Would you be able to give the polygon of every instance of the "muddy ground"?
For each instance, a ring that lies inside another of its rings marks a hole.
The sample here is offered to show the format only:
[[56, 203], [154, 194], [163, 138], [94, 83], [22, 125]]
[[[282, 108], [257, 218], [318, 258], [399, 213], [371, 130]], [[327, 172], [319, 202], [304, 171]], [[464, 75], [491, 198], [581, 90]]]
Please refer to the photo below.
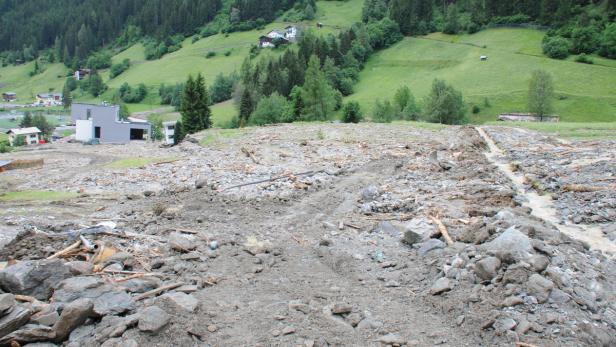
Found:
[[[212, 130], [170, 149], [144, 142], [121, 146], [107, 145], [53, 144], [22, 152], [0, 155], [0, 159], [45, 158], [44, 167], [0, 173], [0, 191], [46, 190], [76, 192], [73, 198], [57, 201], [0, 201], [0, 228], [6, 237], [0, 257], [11, 264], [0, 273], [0, 289], [22, 295], [2, 282], [2, 272], [27, 261], [40, 265], [44, 259], [75, 242], [76, 229], [89, 241], [98, 242], [123, 254], [89, 269], [68, 274], [35, 303], [18, 303], [36, 315], [50, 311], [68, 315], [67, 281], [100, 280], [89, 287], [96, 307], [104, 286], [119, 296], [110, 304], [127, 306], [113, 312], [88, 312], [67, 338], [58, 338], [58, 323], [47, 328], [36, 318], [0, 341], [55, 341], [56, 345], [86, 346], [483, 346], [527, 344], [538, 346], [608, 346], [616, 344], [616, 268], [614, 258], [616, 214], [616, 142], [568, 142], [530, 132], [502, 127], [423, 129], [402, 125], [360, 124], [314, 124], [277, 126], [233, 131]], [[169, 314], [169, 322], [153, 331], [145, 326], [153, 306]], [[60, 262], [95, 262], [94, 251], [85, 249], [67, 254]], [[104, 233], [87, 233], [84, 228], [106, 221], [116, 223]], [[173, 283], [184, 285], [137, 300], [141, 293]], [[147, 163], [131, 167], [114, 165], [120, 159], [148, 158]], [[76, 290], [71, 300], [87, 295]]]

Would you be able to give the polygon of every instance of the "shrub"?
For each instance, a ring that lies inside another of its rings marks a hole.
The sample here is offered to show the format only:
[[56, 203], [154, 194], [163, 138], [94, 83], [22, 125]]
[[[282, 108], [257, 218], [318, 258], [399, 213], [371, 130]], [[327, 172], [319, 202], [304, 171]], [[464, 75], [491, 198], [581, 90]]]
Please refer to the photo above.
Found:
[[216, 56], [216, 52], [214, 51], [210, 51], [206, 54], [206, 58], [208, 58], [208, 59]]
[[616, 59], [616, 23], [612, 23], [607, 25], [600, 37], [600, 47], [599, 54], [607, 58]]
[[0, 153], [8, 153], [12, 151], [12, 149], [9, 145], [8, 143], [4, 142], [0, 142]]
[[577, 27], [572, 32], [572, 52], [577, 54], [584, 53], [592, 53], [596, 50], [599, 45], [599, 33], [592, 27]]
[[139, 103], [144, 99], [147, 94], [147, 90], [146, 86], [142, 83], [135, 88], [131, 87], [128, 83], [124, 83], [119, 90], [119, 95], [122, 101], [129, 103]]
[[228, 57], [229, 56], [231, 55], [232, 51], [230, 50], [227, 51], [223, 54]]
[[428, 96], [425, 103], [426, 107], [425, 111], [428, 121], [445, 124], [459, 124], [463, 123], [466, 110], [461, 92], [457, 91], [451, 86], [446, 84], [445, 81], [435, 79], [432, 85], [431, 93]]
[[581, 54], [575, 58], [575, 61], [580, 63], [589, 64], [594, 64], [594, 61], [590, 58], [584, 53]]
[[259, 101], [255, 110], [251, 115], [249, 119], [250, 124], [261, 125], [279, 123], [287, 122], [293, 119], [290, 104], [284, 97], [275, 92], [268, 97], [264, 97]]
[[112, 79], [121, 74], [125, 71], [130, 67], [130, 63], [129, 59], [124, 59], [121, 63], [112, 65], [110, 71], [110, 79]]
[[481, 110], [479, 106], [477, 105], [473, 105], [472, 109], [472, 113], [474, 114], [478, 114]]
[[551, 58], [558, 59], [564, 59], [568, 57], [571, 49], [571, 45], [568, 39], [556, 36], [550, 37], [546, 36], [543, 41], [542, 46], [543, 51], [545, 55]]
[[360, 106], [358, 102], [357, 102], [352, 101], [344, 105], [343, 112], [343, 122], [348, 123], [359, 123], [363, 118], [363, 114], [362, 114]]
[[389, 100], [382, 101], [377, 99], [373, 110], [372, 119], [373, 121], [383, 123], [388, 123], [392, 122], [395, 117], [396, 113], [395, 109]]

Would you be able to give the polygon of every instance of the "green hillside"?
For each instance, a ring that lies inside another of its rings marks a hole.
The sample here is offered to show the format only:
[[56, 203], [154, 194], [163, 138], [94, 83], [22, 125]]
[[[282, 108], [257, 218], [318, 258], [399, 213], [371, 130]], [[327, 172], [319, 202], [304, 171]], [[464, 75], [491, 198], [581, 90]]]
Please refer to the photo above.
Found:
[[[616, 121], [616, 67], [612, 61], [595, 57], [595, 65], [580, 64], [570, 60], [561, 61], [544, 57], [541, 52], [542, 32], [529, 29], [488, 29], [473, 35], [450, 36], [438, 33], [419, 38], [406, 38], [401, 42], [374, 55], [361, 73], [360, 81], [355, 89], [356, 93], [347, 99], [359, 101], [366, 111], [370, 111], [376, 99], [391, 98], [398, 86], [407, 85], [419, 101], [427, 95], [434, 78], [444, 79], [462, 92], [467, 102], [477, 104], [482, 109], [479, 114], [468, 113], [472, 122], [493, 121], [499, 112], [526, 111], [528, 82], [532, 71], [540, 68], [550, 72], [553, 76], [557, 98], [554, 102], [555, 113], [561, 116], [563, 121]], [[482, 54], [488, 56], [488, 61], [479, 61]], [[492, 107], [483, 107], [486, 97]]]

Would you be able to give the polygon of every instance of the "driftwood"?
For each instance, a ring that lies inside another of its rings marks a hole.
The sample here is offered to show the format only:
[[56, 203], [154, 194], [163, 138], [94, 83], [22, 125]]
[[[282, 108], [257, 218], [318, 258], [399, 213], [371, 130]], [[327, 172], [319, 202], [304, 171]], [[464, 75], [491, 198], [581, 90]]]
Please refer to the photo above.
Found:
[[199, 234], [199, 231], [189, 229], [179, 228], [172, 228], [168, 230], [172, 230], [177, 231], [179, 232], [189, 234]]
[[454, 242], [450, 236], [448, 231], [446, 227], [437, 217], [432, 216], [428, 217], [436, 224], [440, 232], [443, 236], [449, 246], [453, 245]]
[[71, 252], [76, 249], [81, 245], [82, 241], [80, 238], [79, 240], [67, 247], [63, 249], [48, 257], [47, 259], [54, 259], [62, 256]]
[[532, 344], [521, 342], [515, 342], [515, 346], [518, 347], [539, 347], [537, 346]]
[[320, 173], [325, 172], [325, 170], [319, 170], [315, 171], [309, 171], [296, 174], [287, 174], [274, 177], [267, 179], [251, 182], [237, 185], [228, 187], [226, 188], [220, 189], [219, 192], [221, 192], [232, 189], [237, 188], [264, 183], [276, 181], [282, 179], [291, 177], [296, 176], [294, 177], [305, 176], [311, 176]]
[[604, 190], [610, 190], [610, 187], [593, 186], [582, 184], [571, 184], [569, 185], [565, 185], [563, 188], [564, 191], [573, 192], [594, 192]]
[[185, 284], [181, 282], [176, 282], [178, 283], [174, 283], [162, 286], [153, 290], [149, 291], [135, 297], [134, 300], [138, 301], [142, 300], [151, 296], [154, 296], [162, 292], [180, 287], [181, 286]]
[[241, 147], [241, 152], [245, 154], [248, 157], [256, 164], [261, 164], [254, 154], [254, 151], [249, 149], [245, 147]]
[[153, 163], [153, 165], [161, 165], [171, 163], [173, 163], [184, 159], [182, 158], [175, 158], [177, 159], [173, 159], [157, 162]]

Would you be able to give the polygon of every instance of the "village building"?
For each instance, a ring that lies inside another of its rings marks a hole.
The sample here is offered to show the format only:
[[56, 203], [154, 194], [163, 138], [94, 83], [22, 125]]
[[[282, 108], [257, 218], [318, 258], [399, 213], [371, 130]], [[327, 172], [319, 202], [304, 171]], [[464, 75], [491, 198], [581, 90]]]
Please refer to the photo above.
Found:
[[285, 29], [285, 39], [289, 40], [290, 41], [294, 41], [297, 39], [299, 31], [297, 27], [295, 26], [287, 26]]
[[36, 100], [35, 104], [42, 106], [58, 106], [62, 105], [62, 94], [60, 93], [45, 93], [41, 94], [37, 94], [36, 96]]
[[259, 38], [259, 48], [274, 48], [282, 44], [287, 44], [294, 41], [298, 38], [299, 32], [298, 28], [295, 26], [287, 26], [284, 31], [281, 31], [276, 29], [272, 30], [265, 35]]
[[132, 118], [123, 121], [120, 117], [120, 107], [116, 105], [100, 104], [102, 105], [86, 104], [72, 104], [71, 117], [76, 126], [76, 140], [86, 142], [96, 140], [102, 143], [113, 143], [122, 144], [137, 140], [144, 140], [148, 139], [151, 133], [151, 125], [148, 121]]
[[2, 94], [2, 99], [6, 102], [11, 102], [16, 100], [17, 98], [16, 93], [14, 92], [5, 92], [3, 93]]
[[90, 75], [91, 71], [90, 69], [79, 69], [74, 72], [74, 76], [75, 80], [79, 81]]
[[36, 127], [30, 127], [26, 128], [17, 128], [11, 129], [5, 133], [9, 136], [9, 142], [10, 146], [16, 146], [16, 141], [18, 137], [23, 137], [24, 141], [24, 145], [31, 145], [38, 144], [40, 140], [40, 135], [41, 131]]
[[163, 122], [163, 133], [164, 137], [163, 141], [167, 144], [169, 145], [173, 145], [175, 141], [174, 142], [175, 130], [176, 122], [174, 121], [166, 121], [168, 122]]

